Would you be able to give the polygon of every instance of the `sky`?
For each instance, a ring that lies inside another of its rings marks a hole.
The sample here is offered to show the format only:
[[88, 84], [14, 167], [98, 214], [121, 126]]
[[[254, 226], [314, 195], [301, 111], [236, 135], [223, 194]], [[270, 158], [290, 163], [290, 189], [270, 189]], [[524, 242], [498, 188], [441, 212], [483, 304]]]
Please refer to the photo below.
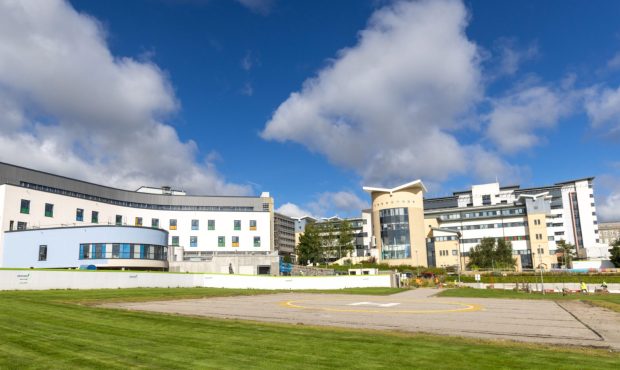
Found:
[[237, 0], [0, 0], [0, 161], [126, 189], [167, 185], [198, 195], [255, 195], [270, 191], [278, 210], [291, 216], [355, 216], [370, 203], [361, 186], [394, 186], [421, 178], [428, 189], [427, 197], [445, 196], [481, 183], [498, 181], [502, 185], [540, 186], [585, 177], [595, 177], [595, 197], [600, 221], [620, 220], [620, 21], [619, 1], [531, 1]]

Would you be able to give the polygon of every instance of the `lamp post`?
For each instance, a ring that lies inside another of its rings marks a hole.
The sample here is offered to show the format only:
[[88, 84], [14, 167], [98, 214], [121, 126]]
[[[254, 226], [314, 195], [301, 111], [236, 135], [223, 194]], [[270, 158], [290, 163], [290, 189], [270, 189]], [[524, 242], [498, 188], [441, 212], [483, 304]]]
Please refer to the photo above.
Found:
[[545, 295], [544, 282], [543, 278], [542, 263], [542, 248], [540, 248], [538, 249], [539, 259], [539, 264], [541, 283], [541, 290], [543, 295]]

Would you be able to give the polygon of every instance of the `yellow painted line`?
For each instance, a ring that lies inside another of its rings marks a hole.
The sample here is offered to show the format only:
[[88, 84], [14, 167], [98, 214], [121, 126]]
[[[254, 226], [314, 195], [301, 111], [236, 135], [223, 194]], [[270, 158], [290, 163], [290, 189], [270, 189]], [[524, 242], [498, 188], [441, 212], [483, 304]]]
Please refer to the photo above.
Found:
[[[472, 304], [456, 302], [433, 302], [435, 303], [459, 306], [463, 308], [447, 309], [415, 310], [375, 309], [361, 309], [339, 308], [333, 308], [321, 306], [314, 307], [310, 307], [299, 304], [302, 302], [312, 302], [307, 300], [295, 300], [291, 301], [283, 301], [279, 304], [284, 307], [297, 309], [316, 310], [335, 312], [346, 312], [369, 313], [383, 313], [412, 314], [425, 314], [442, 313], [465, 312], [474, 312], [483, 310], [482, 306], [478, 304]], [[404, 301], [407, 302], [429, 302], [422, 300], [415, 300], [413, 301]]]

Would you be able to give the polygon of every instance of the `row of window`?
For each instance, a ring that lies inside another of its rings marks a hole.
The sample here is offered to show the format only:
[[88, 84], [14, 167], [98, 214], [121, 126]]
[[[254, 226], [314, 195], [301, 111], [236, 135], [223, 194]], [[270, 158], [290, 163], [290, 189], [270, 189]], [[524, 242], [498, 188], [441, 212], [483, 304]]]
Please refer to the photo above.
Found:
[[[496, 238], [497, 239], [503, 238], [506, 241], [512, 241], [529, 240], [529, 235], [519, 235], [517, 236], [508, 236]], [[478, 244], [481, 242], [482, 238], [473, 238], [469, 239], [462, 239], [461, 242], [464, 243], [473, 243]]]
[[437, 236], [433, 238], [435, 242], [436, 241], [438, 242], [443, 241], [447, 241], [458, 240], [458, 237], [456, 236]]
[[[450, 255], [449, 250], [439, 250], [439, 255], [442, 256], [448, 256]], [[452, 256], [457, 256], [458, 254], [458, 250], [454, 249], [453, 251], [452, 249]]]
[[[198, 236], [189, 236], [189, 247], [194, 248], [198, 247]], [[231, 247], [240, 247], [239, 236], [231, 236]], [[226, 236], [218, 236], [218, 247], [226, 247]], [[260, 236], [253, 236], [253, 247], [261, 247], [261, 240]], [[179, 236], [171, 236], [171, 246], [179, 246]]]
[[[21, 214], [30, 214], [30, 200], [21, 199], [20, 210]], [[45, 207], [45, 217], [53, 217], [54, 211], [54, 205], [46, 202]], [[76, 212], [75, 220], [79, 222], [84, 222], [84, 209], [77, 207]], [[91, 211], [91, 223], [99, 223], [99, 211]], [[193, 219], [191, 222], [191, 230], [199, 230], [200, 226], [199, 225], [200, 223], [198, 219]], [[177, 219], [169, 219], [169, 230], [177, 230]], [[249, 220], [249, 231], [257, 231], [257, 220]], [[233, 229], [237, 231], [241, 230], [242, 224], [241, 220], [234, 220], [233, 225]], [[151, 227], [156, 228], [160, 228], [160, 223], [158, 218], [151, 218]], [[135, 217], [134, 224], [136, 226], [143, 226], [143, 217]], [[115, 221], [116, 225], [123, 225], [123, 215], [116, 215]], [[208, 224], [207, 226], [208, 230], [215, 230], [215, 220], [208, 220]]]
[[[191, 222], [191, 230], [195, 231], [200, 230], [200, 221], [197, 219], [193, 219]], [[233, 230], [238, 231], [242, 229], [242, 220], [233, 220]], [[178, 223], [176, 219], [169, 219], [169, 230], [177, 230]], [[207, 220], [207, 229], [210, 231], [214, 231], [216, 228], [216, 224], [215, 220]], [[249, 231], [257, 231], [257, 220], [249, 220]], [[159, 219], [155, 218], [151, 218], [151, 227], [155, 228], [159, 228], [160, 224]], [[135, 217], [134, 226], [143, 226], [143, 221], [142, 217]], [[122, 215], [117, 215], [116, 223], [118, 225], [122, 224]]]
[[[20, 206], [20, 213], [25, 214], [30, 214], [30, 201], [31, 200], [21, 199]], [[49, 203], [45, 203], [44, 213], [45, 217], [53, 217], [54, 205]]]
[[522, 215], [526, 211], [522, 208], [515, 208], [513, 209], [494, 210], [488, 211], [466, 212], [453, 213], [440, 215], [439, 218], [442, 220], [452, 220], [464, 218], [466, 219], [483, 217], [504, 216]]
[[453, 226], [455, 227], [450, 226], [451, 229], [464, 230], [468, 230], [489, 229], [498, 228], [517, 227], [528, 226], [528, 222], [527, 221], [523, 222], [513, 222], [497, 223], [485, 224], [475, 225]]
[[135, 259], [158, 260], [167, 260], [167, 247], [163, 246], [146, 244], [116, 243], [86, 243], [80, 244], [79, 251], [79, 259]]
[[[36, 184], [20, 181], [20, 186], [33, 189], [72, 197], [89, 200], [101, 203], [111, 204], [120, 206], [144, 209], [166, 210], [177, 211], [254, 211], [254, 207], [240, 206], [216, 206], [178, 205], [172, 205], [152, 204], [132, 202], [123, 201], [96, 196], [56, 188], [43, 185]], [[262, 203], [262, 211], [269, 211], [269, 203]]]

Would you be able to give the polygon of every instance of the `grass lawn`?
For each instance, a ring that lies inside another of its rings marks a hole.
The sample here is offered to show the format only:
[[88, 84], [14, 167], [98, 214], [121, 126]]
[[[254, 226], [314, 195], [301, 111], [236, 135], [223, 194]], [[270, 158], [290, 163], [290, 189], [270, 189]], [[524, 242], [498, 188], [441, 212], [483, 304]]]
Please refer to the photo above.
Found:
[[564, 296], [560, 293], [548, 293], [544, 295], [540, 293], [529, 293], [511, 290], [489, 289], [459, 288], [443, 290], [438, 296], [447, 297], [502, 298], [515, 299], [538, 299], [561, 300], [579, 300], [620, 312], [620, 294], [608, 294], [604, 295], [600, 294], [571, 294]]
[[[579, 283], [583, 281], [588, 284], [594, 284], [599, 285], [604, 281], [608, 283], [620, 283], [620, 275], [616, 274], [612, 275], [590, 274], [569, 274], [547, 273], [542, 275], [545, 283]], [[481, 282], [486, 283], [536, 283], [540, 282], [540, 275], [534, 274], [524, 275], [491, 276], [482, 274], [481, 277]], [[476, 282], [474, 276], [461, 275], [461, 282]], [[452, 277], [448, 280], [454, 280], [456, 277]]]
[[333, 368], [493, 368], [617, 368], [620, 358], [618, 354], [600, 350], [553, 347], [413, 334], [338, 329], [187, 317], [99, 308], [89, 304], [100, 302], [185, 298], [267, 293], [263, 291], [191, 288], [187, 289], [140, 289], [79, 291], [71, 290], [15, 292], [0, 292], [0, 369], [49, 368], [126, 368], [139, 367], [152, 369], [197, 368], [265, 368], [274, 369]]

